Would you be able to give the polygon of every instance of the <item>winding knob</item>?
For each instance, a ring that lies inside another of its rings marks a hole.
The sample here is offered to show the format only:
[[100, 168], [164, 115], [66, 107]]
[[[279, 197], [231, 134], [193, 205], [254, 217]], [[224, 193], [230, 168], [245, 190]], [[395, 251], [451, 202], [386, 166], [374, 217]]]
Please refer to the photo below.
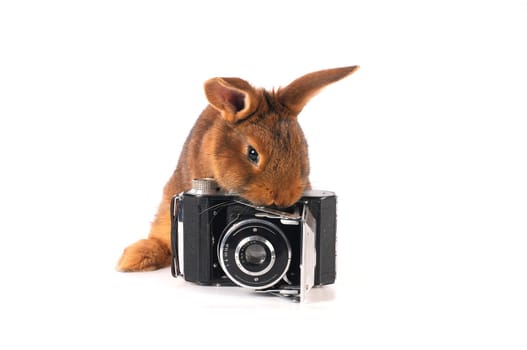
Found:
[[192, 192], [196, 194], [197, 195], [210, 195], [217, 194], [219, 191], [219, 187], [216, 181], [212, 178], [201, 178], [197, 179], [193, 179], [192, 182]]

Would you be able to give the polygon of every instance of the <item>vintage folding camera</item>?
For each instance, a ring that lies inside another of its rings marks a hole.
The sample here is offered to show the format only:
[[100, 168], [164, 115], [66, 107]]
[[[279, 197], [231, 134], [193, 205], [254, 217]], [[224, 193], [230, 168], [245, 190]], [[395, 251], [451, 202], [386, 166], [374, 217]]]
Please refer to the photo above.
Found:
[[333, 192], [317, 190], [306, 191], [298, 202], [286, 209], [255, 206], [235, 194], [222, 192], [213, 179], [198, 179], [193, 181], [193, 188], [176, 196], [172, 200], [171, 212], [172, 224], [171, 236], [172, 246], [172, 273], [174, 277], [183, 275], [185, 280], [204, 285], [232, 286], [236, 285], [260, 292], [270, 293], [289, 297], [296, 301], [304, 301], [307, 294], [313, 286], [320, 286], [334, 283], [336, 275], [336, 196]]

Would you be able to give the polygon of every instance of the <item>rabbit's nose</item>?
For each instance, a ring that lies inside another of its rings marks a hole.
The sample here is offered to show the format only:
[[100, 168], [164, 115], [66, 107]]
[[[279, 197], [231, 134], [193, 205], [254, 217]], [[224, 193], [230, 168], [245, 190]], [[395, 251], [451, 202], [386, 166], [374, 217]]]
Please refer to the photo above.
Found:
[[275, 192], [272, 197], [273, 198], [273, 202], [272, 204], [280, 208], [285, 208], [289, 207], [293, 205], [298, 201], [301, 196], [301, 193], [297, 191], [289, 190], [285, 190], [283, 191]]

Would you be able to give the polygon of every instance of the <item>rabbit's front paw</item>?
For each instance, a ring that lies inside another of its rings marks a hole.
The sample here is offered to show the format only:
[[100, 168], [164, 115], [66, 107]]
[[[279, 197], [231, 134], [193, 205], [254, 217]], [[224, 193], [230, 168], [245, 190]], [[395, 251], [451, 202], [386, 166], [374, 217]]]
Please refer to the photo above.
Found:
[[158, 240], [149, 238], [140, 240], [126, 248], [118, 262], [116, 269], [121, 272], [150, 271], [159, 269], [170, 265], [171, 255], [170, 248]]

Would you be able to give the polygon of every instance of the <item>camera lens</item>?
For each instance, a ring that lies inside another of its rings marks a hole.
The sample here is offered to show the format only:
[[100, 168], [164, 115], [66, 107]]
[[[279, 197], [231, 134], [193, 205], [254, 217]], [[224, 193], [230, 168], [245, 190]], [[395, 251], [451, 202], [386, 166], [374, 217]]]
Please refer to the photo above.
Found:
[[[261, 276], [268, 272], [274, 265], [276, 258], [274, 247], [266, 238], [256, 235], [251, 235], [251, 236], [241, 239], [236, 246], [234, 254], [235, 261], [238, 268], [247, 275], [256, 276]], [[260, 230], [256, 227], [252, 227], [252, 231], [256, 233]]]
[[237, 222], [227, 228], [220, 239], [218, 247], [218, 258], [221, 266], [225, 273], [232, 281], [240, 286], [255, 289], [262, 289], [270, 287], [280, 281], [288, 270], [291, 258], [291, 247], [285, 235], [279, 227], [271, 222], [260, 219], [245, 219]]
[[247, 246], [244, 253], [244, 257], [247, 264], [257, 266], [261, 265], [265, 260], [267, 256], [267, 254], [265, 248], [259, 244], [252, 244], [248, 246]]

